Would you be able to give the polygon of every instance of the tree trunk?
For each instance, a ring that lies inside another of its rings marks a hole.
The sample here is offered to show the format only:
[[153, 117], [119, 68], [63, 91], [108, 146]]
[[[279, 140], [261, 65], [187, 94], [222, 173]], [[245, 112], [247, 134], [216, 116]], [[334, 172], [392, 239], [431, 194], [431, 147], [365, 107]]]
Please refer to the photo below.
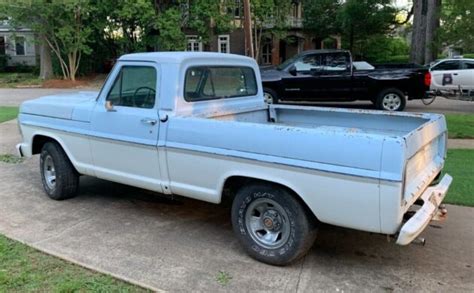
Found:
[[350, 31], [349, 46], [349, 50], [352, 54], [353, 53], [354, 41], [354, 29], [352, 25]]
[[436, 36], [436, 32], [439, 25], [440, 18], [441, 0], [433, 0], [428, 2], [426, 18], [426, 24], [425, 45], [426, 45], [424, 57], [424, 63], [426, 64], [436, 59], [437, 55]]
[[426, 16], [427, 12], [428, 0], [414, 0], [413, 3], [414, 7], [413, 28], [412, 36], [411, 40], [410, 61], [414, 63], [423, 64], [424, 62], [426, 43]]
[[40, 71], [39, 78], [43, 80], [45, 80], [49, 79], [53, 76], [53, 72], [51, 54], [51, 50], [49, 46], [43, 36], [39, 35], [40, 42], [39, 46], [40, 52]]

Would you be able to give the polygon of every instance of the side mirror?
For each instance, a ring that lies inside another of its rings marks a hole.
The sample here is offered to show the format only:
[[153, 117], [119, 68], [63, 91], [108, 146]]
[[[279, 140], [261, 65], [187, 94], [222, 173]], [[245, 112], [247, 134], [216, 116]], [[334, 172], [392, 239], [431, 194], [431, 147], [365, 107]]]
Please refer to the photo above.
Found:
[[296, 76], [297, 74], [297, 69], [295, 65], [293, 65], [289, 68], [288, 73], [291, 74], [292, 76]]
[[105, 107], [108, 112], [115, 112], [116, 110], [114, 109], [112, 101], [108, 100], [107, 100], [105, 104]]

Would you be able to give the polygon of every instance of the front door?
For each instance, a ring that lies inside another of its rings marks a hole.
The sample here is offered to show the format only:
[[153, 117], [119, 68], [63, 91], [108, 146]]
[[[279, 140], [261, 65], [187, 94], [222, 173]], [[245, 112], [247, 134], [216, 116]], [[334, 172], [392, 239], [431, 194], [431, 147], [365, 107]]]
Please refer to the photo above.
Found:
[[159, 82], [159, 68], [154, 63], [144, 62], [122, 62], [115, 67], [101, 93], [91, 118], [91, 129], [92, 133], [91, 148], [96, 176], [101, 178], [161, 192], [161, 178], [157, 146], [159, 126], [158, 112]]
[[461, 60], [447, 60], [439, 63], [432, 68], [431, 67], [432, 83], [434, 89], [445, 90], [457, 90], [461, 83], [461, 77], [460, 73], [461, 69]]
[[320, 63], [320, 54], [310, 54], [302, 57], [294, 62], [295, 75], [288, 74], [282, 78], [283, 92], [283, 100], [294, 100], [317, 101], [321, 98], [319, 90], [322, 86], [319, 79], [315, 78], [315, 75], [319, 74], [323, 67]]

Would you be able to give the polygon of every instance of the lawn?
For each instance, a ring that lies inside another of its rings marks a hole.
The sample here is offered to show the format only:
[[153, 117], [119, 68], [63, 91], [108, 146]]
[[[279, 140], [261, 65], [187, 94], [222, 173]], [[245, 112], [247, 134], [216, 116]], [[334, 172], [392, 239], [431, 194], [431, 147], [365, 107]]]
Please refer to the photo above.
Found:
[[7, 88], [26, 86], [41, 86], [43, 82], [39, 79], [37, 74], [29, 73], [0, 73], [0, 87]]
[[449, 138], [465, 138], [463, 139], [469, 138], [474, 139], [474, 114], [446, 114], [445, 116], [447, 121], [448, 129], [448, 134]]
[[97, 273], [43, 253], [18, 242], [9, 239], [4, 236], [0, 235], [0, 292], [84, 292], [88, 291], [99, 292], [149, 292], [139, 287], [138, 287], [103, 274]]
[[10, 107], [0, 106], [0, 123], [10, 120], [14, 119], [17, 117], [19, 109], [18, 107]]
[[449, 173], [453, 177], [453, 181], [444, 202], [448, 203], [461, 205], [474, 207], [474, 150], [470, 149], [450, 149], [448, 152], [444, 170], [445, 173]]

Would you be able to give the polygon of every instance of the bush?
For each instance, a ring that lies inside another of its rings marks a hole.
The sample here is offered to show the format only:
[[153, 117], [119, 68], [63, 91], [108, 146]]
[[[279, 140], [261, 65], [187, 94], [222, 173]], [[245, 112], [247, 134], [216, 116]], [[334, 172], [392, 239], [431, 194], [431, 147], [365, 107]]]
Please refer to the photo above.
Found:
[[466, 58], [473, 58], [474, 60], [474, 53], [469, 53], [467, 54], [463, 54], [463, 57]]
[[6, 72], [7, 70], [7, 66], [9, 57], [6, 55], [0, 55], [0, 72]]

